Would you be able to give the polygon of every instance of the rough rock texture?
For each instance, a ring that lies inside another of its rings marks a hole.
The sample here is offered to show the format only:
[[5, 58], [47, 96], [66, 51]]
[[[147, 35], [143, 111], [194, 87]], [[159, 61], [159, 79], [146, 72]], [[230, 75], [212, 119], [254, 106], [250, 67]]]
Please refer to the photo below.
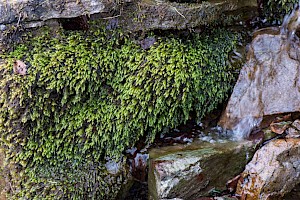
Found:
[[87, 14], [93, 14], [98, 13], [103, 11], [108, 2], [104, 2], [104, 0], [55, 0], [51, 1], [47, 0], [14, 0], [10, 1], [4, 0], [0, 0], [0, 24], [9, 24], [13, 22], [23, 21], [44, 21], [49, 19], [60, 18], [71, 18]]
[[248, 135], [253, 127], [259, 125], [263, 116], [281, 113], [300, 111], [300, 57], [300, 44], [298, 38], [291, 39], [285, 35], [280, 35], [278, 31], [270, 30], [263, 30], [254, 38], [249, 48], [247, 57], [247, 61], [240, 73], [239, 77], [226, 109], [221, 118], [220, 125], [227, 129], [232, 129], [236, 132], [236, 136], [240, 138]]
[[[201, 3], [173, 3], [166, 1], [142, 0], [136, 4], [123, 7], [125, 8], [119, 19], [120, 25], [126, 29], [138, 31], [139, 30], [168, 29], [182, 29], [191, 28], [216, 22], [221, 23], [228, 23], [231, 17], [241, 15], [239, 16], [244, 16], [246, 12], [248, 14], [248, 18], [254, 15], [257, 3], [253, 0], [248, 1], [244, 0], [228, 0], [230, 1], [219, 0], [212, 2], [208, 1], [204, 1]], [[238, 11], [234, 13], [230, 11]]]
[[[240, 23], [241, 19], [249, 19], [257, 15], [256, 9], [257, 5], [256, 0], [218, 0], [213, 2], [205, 1], [201, 3], [175, 3], [166, 1], [144, 0], [127, 0], [123, 1], [115, 0], [55, 0], [51, 1], [45, 0], [16, 0], [10, 1], [4, 0], [0, 0], [0, 50], [8, 48], [9, 44], [17, 41], [18, 37], [17, 31], [22, 31], [25, 29], [44, 26], [44, 25], [57, 26], [56, 21], [63, 22], [57, 19], [75, 19], [76, 24], [66, 24], [70, 27], [77, 27], [76, 17], [87, 15], [92, 20], [97, 19], [101, 19], [108, 24], [107, 27], [109, 29], [118, 27], [131, 32], [152, 30], [157, 29], [191, 29], [198, 26], [207, 25], [211, 23]], [[67, 21], [67, 23], [73, 23], [73, 21]]]
[[245, 171], [242, 173], [243, 181], [239, 182], [237, 188], [237, 194], [241, 195], [241, 200], [254, 200], [258, 199], [262, 200], [271, 199], [278, 199], [282, 198], [285, 194], [291, 191], [300, 181], [300, 162], [299, 158], [300, 144], [300, 139], [291, 138], [287, 139], [281, 139], [273, 140], [256, 152], [253, 158], [249, 164], [247, 164]]
[[[56, 0], [52, 1], [44, 0], [14, 0], [12, 1], [0, 0], [0, 24], [9, 24], [14, 22], [18, 22], [44, 21], [49, 19], [62, 18], [72, 18], [84, 15], [90, 15], [98, 13], [110, 13], [109, 17], [118, 18], [124, 15], [127, 22], [131, 22], [138, 26], [149, 29], [154, 28], [161, 28], [165, 29], [172, 28], [183, 28], [206, 24], [212, 20], [218, 19], [222, 12], [230, 11], [240, 9], [244, 7], [256, 7], [257, 3], [253, 0], [248, 1], [244, 0], [236, 0], [222, 1], [222, 0], [211, 2], [195, 3], [191, 4], [187, 3], [172, 3], [165, 1], [144, 0], [142, 1], [126, 1], [90, 0]], [[111, 12], [115, 9], [115, 13]], [[132, 16], [128, 18], [129, 14]]]
[[174, 146], [151, 150], [150, 154], [149, 171], [149, 178], [148, 182], [149, 186], [150, 199], [158, 200], [159, 199], [171, 199], [175, 198], [192, 200], [202, 196], [208, 196], [208, 191], [214, 188], [221, 189], [225, 189], [226, 181], [238, 174], [243, 170], [244, 166], [251, 157], [253, 151], [251, 142], [246, 142], [236, 143], [226, 141], [228, 142], [211, 144], [206, 142], [199, 143], [195, 142], [187, 146]]

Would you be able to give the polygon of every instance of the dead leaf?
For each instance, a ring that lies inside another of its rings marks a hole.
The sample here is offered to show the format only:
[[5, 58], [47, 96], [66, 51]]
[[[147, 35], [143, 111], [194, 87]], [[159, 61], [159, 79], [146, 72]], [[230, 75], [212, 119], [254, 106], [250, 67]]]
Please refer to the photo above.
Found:
[[291, 122], [272, 122], [270, 125], [270, 127], [271, 131], [275, 133], [280, 134], [284, 133], [285, 130], [290, 127]]
[[278, 122], [289, 121], [293, 118], [292, 117], [291, 113], [280, 117], [275, 117], [277, 118], [273, 121], [277, 123]]
[[13, 65], [13, 70], [15, 74], [26, 75], [27, 73], [27, 67], [25, 63], [19, 60], [16, 60]]

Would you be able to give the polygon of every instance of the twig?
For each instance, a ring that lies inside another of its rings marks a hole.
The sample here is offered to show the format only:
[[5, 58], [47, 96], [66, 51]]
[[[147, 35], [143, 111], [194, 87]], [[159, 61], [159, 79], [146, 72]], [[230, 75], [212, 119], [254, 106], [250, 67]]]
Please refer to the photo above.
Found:
[[185, 19], [186, 19], [186, 17], [178, 11], [176, 7], [172, 6], [171, 6], [179, 15]]
[[106, 20], [107, 19], [111, 19], [116, 18], [121, 16], [121, 14], [118, 15], [110, 17], [100, 18]]

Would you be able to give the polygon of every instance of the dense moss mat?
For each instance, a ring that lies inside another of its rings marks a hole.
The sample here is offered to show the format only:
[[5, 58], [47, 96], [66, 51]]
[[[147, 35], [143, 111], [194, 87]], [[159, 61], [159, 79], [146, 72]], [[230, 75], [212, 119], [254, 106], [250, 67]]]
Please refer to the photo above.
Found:
[[[44, 199], [48, 198], [87, 199], [113, 199], [121, 187], [109, 185], [113, 183], [122, 184], [124, 176], [120, 175], [111, 180], [106, 179], [105, 168], [102, 163], [106, 156], [118, 159], [126, 147], [133, 146], [141, 136], [147, 136], [149, 142], [166, 127], [175, 127], [189, 119], [191, 111], [195, 111], [199, 119], [213, 109], [227, 97], [236, 77], [236, 69], [228, 61], [228, 54], [237, 46], [239, 36], [223, 29], [207, 31], [200, 35], [195, 34], [184, 39], [174, 37], [162, 38], [156, 36], [157, 42], [148, 50], [142, 49], [139, 44], [119, 31], [108, 31], [104, 29], [83, 32], [59, 32], [55, 37], [51, 37], [46, 30], [42, 36], [29, 39], [26, 43], [18, 45], [3, 58], [8, 62], [0, 70], [0, 122], [1, 142], [9, 159], [10, 173], [12, 198]], [[24, 61], [27, 66], [27, 75], [13, 74], [13, 62], [18, 59]]]

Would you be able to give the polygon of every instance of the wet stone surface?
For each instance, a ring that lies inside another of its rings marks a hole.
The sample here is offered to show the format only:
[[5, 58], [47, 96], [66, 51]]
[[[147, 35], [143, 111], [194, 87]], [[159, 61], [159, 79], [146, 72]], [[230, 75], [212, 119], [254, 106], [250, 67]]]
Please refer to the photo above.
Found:
[[265, 29], [258, 34], [253, 40], [248, 50], [247, 61], [240, 73], [239, 78], [235, 86], [225, 111], [220, 120], [220, 125], [226, 129], [232, 129], [237, 138], [247, 137], [254, 128], [260, 125], [263, 116], [283, 113], [296, 112], [300, 111], [300, 106], [299, 102], [300, 96], [300, 56], [300, 42], [296, 35], [291, 36], [288, 34], [280, 34], [280, 30], [274, 31], [274, 28], [271, 28], [272, 32]]
[[214, 188], [225, 190], [225, 186], [227, 181], [241, 172], [244, 166], [254, 153], [253, 145], [255, 144], [249, 141], [241, 142], [226, 141], [213, 143], [207, 142], [200, 140], [196, 140], [188, 145], [178, 145], [152, 149], [150, 152], [148, 183], [150, 199], [170, 199], [174, 198], [185, 199], [191, 199], [191, 200], [210, 195], [209, 192]]
[[[298, 112], [280, 117], [275, 117], [271, 125], [263, 130], [265, 136], [265, 140], [262, 144], [261, 148], [257, 150], [252, 159], [246, 166], [237, 185], [237, 193], [241, 198], [242, 200], [261, 199], [261, 200], [268, 199], [300, 199], [299, 187], [300, 179], [300, 163], [299, 159], [300, 145], [300, 131], [294, 126], [298, 124], [299, 119], [294, 119], [295, 116], [299, 117]], [[274, 129], [273, 124], [282, 124], [281, 128]]]
[[241, 199], [259, 199], [263, 200], [270, 199], [281, 199], [284, 195], [292, 190], [300, 181], [300, 163], [299, 159], [300, 143], [300, 139], [296, 138], [286, 138], [284, 139], [277, 139], [271, 141], [256, 152], [253, 158], [250, 163], [248, 163], [245, 170], [242, 174], [243, 179], [239, 183], [237, 187], [237, 192], [241, 197]]

